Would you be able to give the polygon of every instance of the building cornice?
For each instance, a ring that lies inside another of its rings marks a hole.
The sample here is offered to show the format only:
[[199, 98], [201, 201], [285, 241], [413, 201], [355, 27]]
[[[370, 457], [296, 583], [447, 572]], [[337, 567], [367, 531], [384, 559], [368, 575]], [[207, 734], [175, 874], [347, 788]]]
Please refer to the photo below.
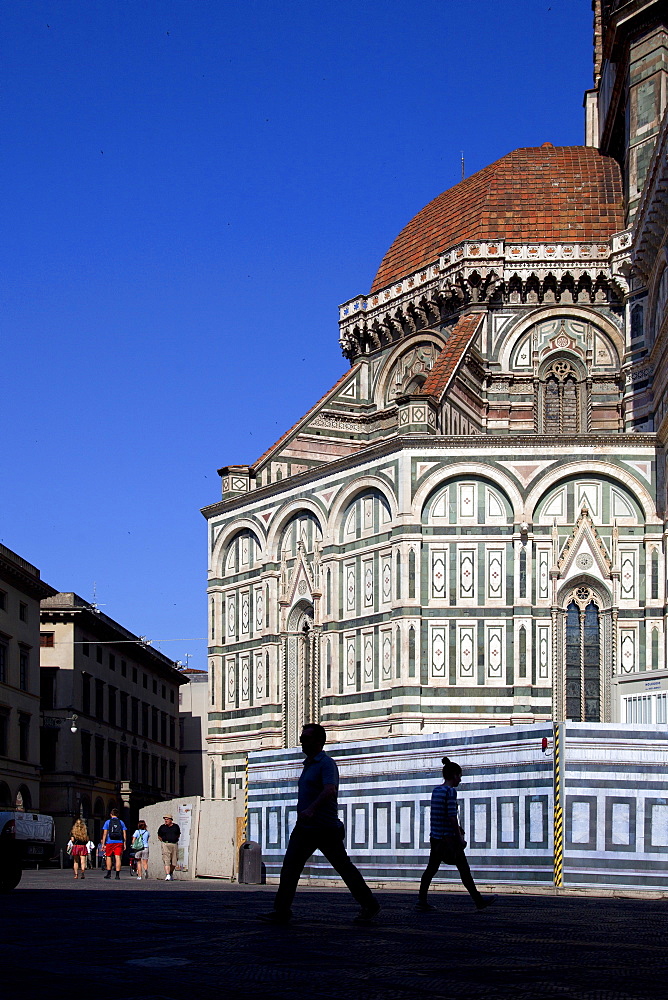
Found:
[[201, 512], [206, 519], [222, 514], [231, 513], [248, 505], [249, 501], [254, 504], [309, 485], [322, 479], [324, 474], [329, 476], [344, 472], [376, 459], [383, 459], [406, 450], [446, 450], [471, 453], [474, 458], [482, 451], [488, 456], [492, 450], [497, 453], [516, 452], [520, 449], [544, 452], [548, 449], [571, 449], [577, 448], [599, 455], [603, 462], [607, 457], [600, 449], [635, 450], [642, 448], [655, 448], [659, 443], [655, 434], [647, 433], [594, 434], [584, 433], [579, 435], [563, 436], [541, 434], [485, 435], [426, 435], [420, 434], [396, 436], [360, 449], [353, 454], [268, 485], [253, 490], [242, 495], [201, 508]]
[[28, 596], [40, 600], [58, 594], [57, 590], [41, 580], [39, 570], [31, 564], [3, 545], [0, 545], [0, 579], [15, 587]]
[[354, 361], [422, 328], [439, 326], [470, 306], [530, 303], [535, 305], [577, 303], [583, 305], [607, 304], [609, 293], [621, 301], [629, 293], [628, 270], [632, 239], [631, 230], [624, 230], [600, 242], [507, 243], [503, 240], [466, 241], [450, 249], [431, 264], [372, 294], [357, 296], [339, 307], [340, 342], [344, 356]]
[[177, 669], [173, 661], [157, 650], [147, 645], [145, 641], [94, 608], [88, 605], [60, 604], [53, 602], [49, 604], [42, 603], [40, 614], [40, 623], [72, 623], [91, 636], [91, 643], [98, 641], [108, 643], [117, 643], [129, 646], [128, 657], [154, 671], [160, 674], [171, 682], [179, 685], [188, 683], [188, 678]]

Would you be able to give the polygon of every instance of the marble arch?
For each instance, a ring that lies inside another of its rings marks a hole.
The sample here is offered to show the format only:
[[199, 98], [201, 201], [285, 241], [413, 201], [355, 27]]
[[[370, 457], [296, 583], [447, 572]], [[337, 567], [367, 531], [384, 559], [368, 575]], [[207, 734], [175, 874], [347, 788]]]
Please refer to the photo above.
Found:
[[266, 550], [266, 534], [260, 525], [251, 518], [241, 518], [222, 527], [215, 541], [211, 556], [211, 564], [210, 571], [216, 575], [216, 569], [221, 567], [221, 560], [224, 553], [230, 543], [236, 535], [245, 530], [251, 531], [256, 537], [260, 546], [262, 556], [264, 557]]
[[612, 322], [595, 310], [573, 305], [556, 306], [552, 305], [535, 310], [518, 322], [507, 335], [499, 354], [499, 361], [503, 372], [511, 371], [510, 360], [513, 352], [523, 336], [533, 327], [545, 321], [555, 319], [577, 319], [595, 326], [611, 340], [616, 353], [618, 363], [620, 363], [625, 351], [623, 340], [618, 330]]
[[584, 461], [565, 464], [545, 473], [527, 496], [522, 517], [528, 522], [532, 523], [536, 508], [547, 492], [561, 482], [581, 476], [592, 475], [610, 478], [624, 485], [631, 492], [642, 508], [646, 523], [661, 524], [661, 520], [654, 512], [654, 501], [650, 493], [635, 477], [616, 466], [601, 462]]
[[323, 507], [315, 501], [307, 498], [301, 498], [289, 502], [275, 514], [267, 538], [267, 557], [276, 559], [280, 557], [278, 546], [281, 536], [287, 524], [295, 515], [304, 512], [314, 516], [324, 537], [324, 524], [327, 517]]
[[390, 401], [386, 401], [389, 381], [396, 362], [402, 356], [409, 353], [420, 343], [427, 342], [437, 347], [440, 353], [444, 345], [444, 337], [427, 329], [404, 340], [400, 340], [386, 358], [380, 371], [373, 392], [374, 397], [380, 406], [390, 405]]
[[522, 521], [523, 503], [521, 495], [516, 485], [510, 477], [496, 467], [492, 476], [488, 466], [476, 463], [458, 463], [460, 464], [440, 468], [430, 475], [417, 491], [413, 499], [411, 512], [413, 517], [421, 520], [424, 507], [431, 495], [436, 489], [457, 478], [473, 475], [504, 492], [513, 512], [514, 522]]
[[398, 506], [395, 494], [391, 493], [387, 482], [378, 476], [367, 475], [357, 479], [351, 484], [343, 489], [335, 499], [329, 514], [327, 522], [327, 543], [331, 543], [337, 540], [341, 525], [343, 515], [350, 504], [361, 494], [371, 490], [375, 490], [382, 494], [389, 504], [392, 521], [396, 520]]

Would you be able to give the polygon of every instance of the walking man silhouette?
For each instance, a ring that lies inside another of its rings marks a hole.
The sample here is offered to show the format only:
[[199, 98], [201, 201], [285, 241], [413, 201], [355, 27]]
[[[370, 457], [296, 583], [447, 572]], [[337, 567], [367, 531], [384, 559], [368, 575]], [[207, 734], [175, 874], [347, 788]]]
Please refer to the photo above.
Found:
[[280, 924], [288, 923], [292, 916], [292, 904], [300, 876], [306, 863], [315, 850], [319, 849], [342, 879], [361, 907], [355, 922], [368, 922], [380, 911], [380, 904], [347, 854], [344, 844], [345, 829], [337, 813], [337, 799], [339, 780], [338, 768], [334, 760], [322, 751], [327, 737], [324, 728], [318, 724], [306, 724], [300, 738], [302, 750], [306, 757], [298, 784], [297, 821], [290, 837], [281, 871], [279, 887], [275, 897], [273, 912], [259, 916], [264, 921]]

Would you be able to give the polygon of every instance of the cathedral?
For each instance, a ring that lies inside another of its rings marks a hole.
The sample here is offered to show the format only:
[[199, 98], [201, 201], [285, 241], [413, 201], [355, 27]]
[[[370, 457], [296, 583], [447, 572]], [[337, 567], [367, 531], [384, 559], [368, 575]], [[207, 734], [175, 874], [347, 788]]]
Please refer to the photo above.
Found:
[[206, 508], [209, 550], [209, 795], [228, 796], [243, 783], [247, 751], [296, 746], [304, 721], [320, 721], [333, 742], [558, 720], [668, 724], [668, 646], [666, 442], [668, 435], [668, 12], [660, 0], [594, 0], [594, 82], [585, 96], [585, 145], [518, 148], [435, 198], [410, 220], [384, 255], [370, 290], [339, 307], [340, 344], [349, 367], [329, 392], [252, 465], [222, 467], [222, 499]]

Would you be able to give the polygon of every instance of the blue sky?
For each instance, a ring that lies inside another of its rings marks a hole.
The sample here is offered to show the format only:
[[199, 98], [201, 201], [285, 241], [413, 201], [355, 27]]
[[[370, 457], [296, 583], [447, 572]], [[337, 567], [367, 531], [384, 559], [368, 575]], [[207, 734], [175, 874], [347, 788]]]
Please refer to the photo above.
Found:
[[94, 584], [102, 610], [137, 633], [155, 639], [166, 654], [205, 668], [206, 612], [206, 529], [199, 508], [220, 498], [219, 466], [253, 461], [335, 381], [347, 367], [338, 347], [337, 305], [368, 288], [383, 254], [399, 230], [427, 201], [459, 180], [462, 149], [468, 175], [520, 145], [583, 143], [582, 95], [592, 82], [591, 13], [589, 0], [391, 0], [292, 2], [201, 0], [25, 0], [0, 7], [0, 86], [2, 233], [0, 244], [0, 324], [2, 343], [0, 541], [37, 565], [49, 584], [92, 600]]

